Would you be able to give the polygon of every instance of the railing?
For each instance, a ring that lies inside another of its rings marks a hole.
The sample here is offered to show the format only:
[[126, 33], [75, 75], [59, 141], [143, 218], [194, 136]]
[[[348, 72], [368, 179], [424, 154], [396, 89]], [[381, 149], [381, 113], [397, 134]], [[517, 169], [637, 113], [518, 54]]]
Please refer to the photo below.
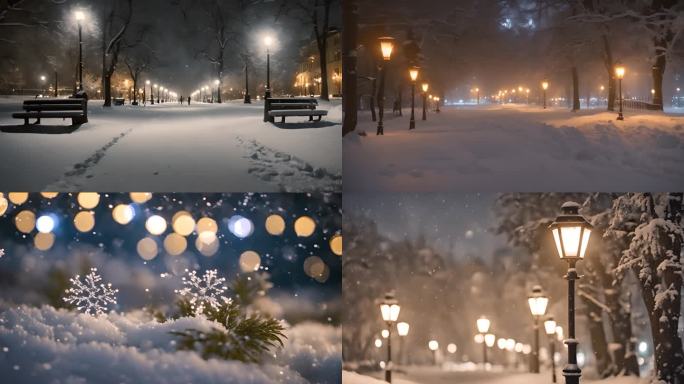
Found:
[[[635, 99], [629, 98], [631, 99], [623, 99], [623, 108], [629, 109], [642, 110], [662, 110], [662, 105], [658, 104], [654, 104], [654, 103], [643, 100]], [[616, 100], [616, 108], [619, 104], [619, 100]]]

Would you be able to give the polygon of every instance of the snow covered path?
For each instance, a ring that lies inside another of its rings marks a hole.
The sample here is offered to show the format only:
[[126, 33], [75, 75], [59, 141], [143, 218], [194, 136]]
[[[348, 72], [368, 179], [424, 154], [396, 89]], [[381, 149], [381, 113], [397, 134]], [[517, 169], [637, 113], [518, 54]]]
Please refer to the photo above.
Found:
[[[180, 105], [173, 103], [142, 107], [124, 106], [103, 110], [100, 101], [92, 101], [89, 106], [89, 122], [70, 134], [0, 133], [0, 184], [15, 190], [53, 190], [60, 191], [83, 190], [110, 191], [126, 190], [204, 192], [233, 191], [267, 192], [290, 191], [341, 191], [341, 107], [322, 103], [321, 108], [330, 110], [329, 117], [320, 123], [307, 123], [305, 118], [283, 126], [262, 122], [263, 105], [259, 104], [245, 105], [240, 103]], [[1, 98], [0, 103], [0, 129], [15, 128], [22, 121], [11, 118], [11, 113], [20, 110], [21, 98]], [[70, 123], [55, 119], [45, 119], [45, 130], [55, 130]]]
[[393, 191], [538, 191], [571, 191], [678, 190], [684, 187], [684, 114], [626, 111], [624, 121], [615, 121], [616, 114], [597, 110], [583, 110], [575, 114], [565, 109], [543, 109], [529, 105], [444, 107], [440, 114], [430, 113], [427, 122], [421, 121], [419, 112], [415, 131], [408, 131], [410, 111], [404, 111], [404, 117], [396, 117], [386, 111], [385, 136], [375, 136], [376, 125], [365, 112], [360, 114], [357, 132], [366, 132], [366, 137], [352, 132], [344, 138], [344, 191], [371, 191], [379, 189]]
[[[454, 383], [467, 384], [551, 384], [550, 372], [544, 372], [540, 374], [502, 372], [460, 371], [443, 371], [431, 368], [413, 368], [409, 373], [403, 374], [394, 373], [393, 378], [393, 383], [398, 384], [450, 384]], [[362, 375], [347, 371], [343, 371], [343, 379], [342, 384], [383, 384], [382, 373], [377, 374], [373, 377]], [[582, 382], [597, 384], [646, 384], [649, 380], [630, 377], [621, 377], [602, 380], [582, 380]], [[559, 371], [557, 379], [559, 383], [565, 382]]]

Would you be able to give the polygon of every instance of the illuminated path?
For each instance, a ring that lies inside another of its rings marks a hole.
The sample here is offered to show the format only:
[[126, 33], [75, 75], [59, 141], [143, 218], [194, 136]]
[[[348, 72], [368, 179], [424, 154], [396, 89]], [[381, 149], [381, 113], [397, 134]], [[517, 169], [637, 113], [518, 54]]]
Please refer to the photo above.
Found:
[[[263, 106], [259, 104], [245, 105], [241, 103], [180, 105], [172, 103], [143, 107], [126, 106], [103, 109], [100, 101], [91, 101], [89, 108], [89, 122], [70, 134], [0, 133], [0, 180], [11, 177], [14, 189], [37, 190], [124, 190], [208, 192], [216, 191], [247, 190], [258, 192], [329, 190], [339, 190], [341, 182], [341, 114], [339, 106], [321, 105], [331, 112], [327, 121], [313, 125], [305, 121], [288, 124], [285, 129], [262, 121]], [[11, 118], [11, 113], [20, 109], [21, 99], [0, 99], [0, 126], [5, 128], [22, 122]], [[45, 119], [43, 123], [61, 125], [68, 124], [55, 119]]]

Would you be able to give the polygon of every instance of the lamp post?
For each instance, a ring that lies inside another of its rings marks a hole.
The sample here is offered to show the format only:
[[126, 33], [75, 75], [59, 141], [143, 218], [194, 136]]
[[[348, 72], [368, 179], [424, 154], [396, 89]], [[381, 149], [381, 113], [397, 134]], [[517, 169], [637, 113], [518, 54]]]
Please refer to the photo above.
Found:
[[485, 340], [485, 335], [489, 330], [491, 323], [489, 319], [483, 316], [481, 316], [476, 322], [476, 324], [479, 335], [482, 335], [483, 353], [483, 368], [488, 363], [487, 354], [487, 346]]
[[439, 113], [440, 113], [440, 97], [435, 97], [434, 100], [435, 98], [436, 106], [436, 112]]
[[542, 289], [539, 285], [533, 286], [532, 294], [528, 299], [529, 307], [534, 319], [534, 345], [532, 367], [532, 373], [540, 373], [539, 351], [540, 347], [539, 334], [539, 322], [541, 317], [545, 314], [548, 303], [548, 297], [542, 294]]
[[[151, 96], [152, 104], [154, 104], [155, 103], [154, 90], [155, 89], [159, 90], [158, 89], [158, 84], [153, 84], [153, 89], [151, 89]], [[159, 100], [157, 100], [157, 103], [159, 103]]]
[[552, 380], [553, 384], [557, 382], [556, 374], [555, 361], [555, 341], [556, 327], [556, 323], [553, 317], [550, 315], [544, 323], [545, 332], [549, 338], [549, 345], [551, 360]]
[[146, 79], [145, 84], [143, 87], [143, 95], [142, 97], [144, 106], [146, 103], [146, 92], [147, 86], [151, 85], [150, 84], [150, 81]]
[[78, 27], [79, 49], [79, 91], [83, 91], [83, 55], [82, 26], [82, 22], [85, 18], [85, 13], [81, 10], [77, 10], [74, 14], [76, 21], [77, 19]]
[[480, 92], [479, 87], [476, 87], [475, 89], [476, 95], [477, 105], [481, 104], [480, 103]]
[[678, 107], [682, 106], [680, 104], [680, 99], [679, 92], [680, 94], [680, 89], [678, 86], [676, 89], [677, 106]]
[[567, 384], [579, 384], [581, 372], [577, 362], [577, 352], [578, 342], [575, 338], [575, 280], [580, 279], [575, 266], [578, 261], [584, 258], [590, 238], [592, 227], [579, 212], [580, 205], [573, 202], [565, 202], [561, 208], [561, 213], [550, 226], [559, 256], [568, 263], [568, 271], [566, 277], [568, 281], [568, 339], [564, 341], [568, 348], [567, 366], [562, 370]]
[[270, 74], [270, 49], [273, 43], [273, 38], [270, 36], [266, 36], [264, 39], [264, 45], [266, 46], [267, 58], [267, 81], [265, 93], [265, 98], [269, 98], [271, 97]]
[[430, 340], [428, 343], [428, 347], [433, 353], [433, 365], [437, 366], [437, 350], [439, 349], [439, 345], [438, 341], [434, 340]]
[[[491, 348], [495, 345], [496, 341], [496, 337], [493, 333], [488, 333], [484, 335], [484, 340], [485, 350], [487, 350], [487, 348]], [[488, 362], [485, 362], [485, 364], [484, 368], [487, 369], [487, 366]]]
[[409, 74], [411, 81], [411, 110], [410, 125], [409, 129], [415, 129], [415, 115], [414, 111], [415, 103], [415, 87], [419, 72], [419, 67], [414, 66], [409, 69]]
[[530, 89], [528, 88], [527, 87], [525, 91], [526, 93], [526, 104], [530, 105], [529, 104], [529, 99]]
[[405, 351], [404, 349], [405, 341], [404, 341], [409, 332], [410, 326], [407, 322], [401, 322], [397, 323], [397, 332], [400, 337], [400, 351], [399, 362], [403, 364], [403, 363], [405, 359]]
[[541, 85], [542, 85], [543, 93], [543, 109], [546, 109], [546, 91], [548, 88], [549, 84], [547, 80], [544, 80]]
[[619, 94], [619, 111], [618, 115], [617, 120], [624, 120], [623, 111], [623, 107], [622, 84], [622, 79], [624, 78], [625, 72], [625, 67], [619, 64], [615, 66], [615, 74], [618, 79], [619, 89], [618, 96]]
[[45, 94], [45, 85], [46, 77], [45, 75], [41, 75], [40, 77], [41, 85], [41, 93], [44, 94]]
[[380, 47], [383, 59], [383, 62], [379, 65], [380, 79], [378, 94], [378, 99], [379, 117], [376, 135], [384, 135], [384, 127], [383, 123], [384, 109], [384, 92], [386, 72], [386, 64], [382, 64], [385, 62], [390, 62], [391, 57], [394, 46], [394, 39], [391, 37], [379, 37]]
[[422, 116], [422, 120], [425, 121], [426, 119], [427, 114], [426, 110], [427, 100], [427, 93], [429, 88], [429, 84], [427, 82], [423, 82], [425, 83], [422, 83], [422, 97], [423, 101]]
[[400, 311], [400, 307], [394, 297], [393, 293], [388, 293], [380, 304], [380, 308], [383, 321], [386, 322], [388, 331], [387, 344], [387, 362], [385, 366], [385, 381], [391, 383], [392, 371], [392, 365], [391, 358], [392, 360], [391, 347], [391, 332], [393, 325], [397, 320]]
[[217, 102], [220, 103], [221, 103], [220, 86], [220, 79], [217, 79], [213, 81], [216, 86], [217, 94]]

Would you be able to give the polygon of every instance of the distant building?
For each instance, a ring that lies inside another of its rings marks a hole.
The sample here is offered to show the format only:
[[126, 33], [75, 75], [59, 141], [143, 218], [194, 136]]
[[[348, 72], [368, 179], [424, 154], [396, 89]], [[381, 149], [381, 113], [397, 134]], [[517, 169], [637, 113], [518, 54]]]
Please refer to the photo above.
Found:
[[[320, 94], [321, 80], [321, 75], [317, 43], [315, 39], [302, 49], [300, 62], [294, 82], [294, 95], [301, 95]], [[326, 46], [328, 89], [330, 95], [335, 96], [341, 96], [342, 67], [341, 52], [341, 35], [339, 30], [335, 28], [330, 28], [327, 34], [327, 46]]]

